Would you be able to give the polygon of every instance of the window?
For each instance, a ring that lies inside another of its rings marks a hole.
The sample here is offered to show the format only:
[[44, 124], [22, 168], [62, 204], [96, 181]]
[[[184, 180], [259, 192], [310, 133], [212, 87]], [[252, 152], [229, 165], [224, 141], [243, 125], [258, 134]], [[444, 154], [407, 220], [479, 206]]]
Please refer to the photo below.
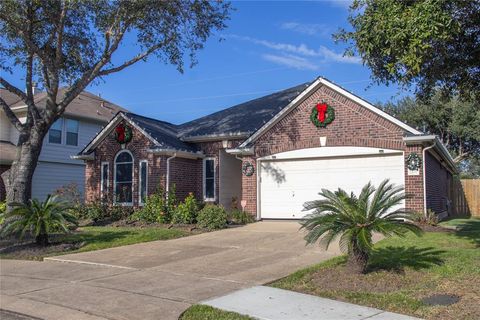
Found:
[[147, 196], [147, 182], [148, 168], [148, 164], [147, 160], [142, 160], [141, 162], [140, 160], [139, 177], [140, 181], [139, 182], [139, 202], [140, 204], [144, 204]]
[[61, 144], [62, 142], [62, 134], [63, 122], [63, 118], [60, 118], [52, 124], [51, 128], [49, 130], [49, 137], [48, 139], [49, 143]]
[[79, 122], [76, 120], [70, 119], [66, 119], [66, 144], [68, 145], [77, 146], [78, 144], [78, 134]]
[[107, 162], [102, 162], [101, 167], [101, 199], [105, 201], [108, 197], [108, 195], [109, 189], [108, 191], [109, 183], [109, 163]]
[[215, 159], [213, 158], [206, 158], [208, 159], [204, 159], [204, 168], [203, 172], [204, 172], [203, 176], [204, 180], [203, 182], [204, 198], [206, 200], [214, 201], [215, 199]]
[[133, 158], [130, 152], [126, 150], [123, 150], [118, 153], [115, 159], [115, 169], [114, 173], [115, 177], [115, 202], [123, 204], [132, 204], [133, 200], [132, 188], [133, 186]]

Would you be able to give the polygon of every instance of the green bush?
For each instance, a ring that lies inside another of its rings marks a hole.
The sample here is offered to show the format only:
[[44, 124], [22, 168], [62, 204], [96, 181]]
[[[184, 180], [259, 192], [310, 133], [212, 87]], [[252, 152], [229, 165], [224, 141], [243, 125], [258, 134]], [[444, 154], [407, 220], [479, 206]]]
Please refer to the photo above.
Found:
[[435, 212], [430, 209], [428, 209], [425, 215], [423, 212], [415, 212], [413, 215], [413, 221], [419, 224], [434, 226], [438, 225], [438, 217]]
[[27, 204], [17, 203], [10, 203], [13, 209], [9, 212], [0, 213], [0, 220], [4, 221], [0, 228], [2, 236], [20, 233], [20, 238], [23, 238], [26, 233], [28, 233], [35, 237], [36, 243], [40, 245], [45, 246], [49, 244], [49, 235], [58, 232], [69, 233], [69, 226], [73, 225], [77, 225], [77, 221], [76, 217], [69, 213], [69, 203], [58, 201], [57, 196], [52, 196], [48, 195], [45, 201], [41, 202], [36, 199], [30, 200]]
[[6, 201], [0, 201], [0, 213], [2, 213], [6, 211], [6, 206], [7, 208]]
[[211, 230], [224, 228], [227, 223], [227, 214], [225, 210], [222, 206], [207, 204], [199, 213], [197, 217], [197, 222], [199, 227], [204, 228]]
[[168, 215], [166, 214], [165, 207], [165, 200], [163, 194], [159, 193], [151, 195], [147, 197], [145, 203], [143, 207], [135, 212], [131, 217], [132, 220], [142, 221], [148, 223], [168, 223], [169, 221]]
[[187, 224], [191, 224], [196, 222], [196, 218], [199, 210], [197, 202], [193, 194], [189, 192], [189, 195], [185, 199], [183, 203], [178, 204], [173, 213], [172, 218], [172, 223]]
[[248, 212], [237, 209], [233, 209], [228, 213], [229, 221], [230, 221], [236, 224], [246, 224], [255, 222], [255, 217], [248, 213]]

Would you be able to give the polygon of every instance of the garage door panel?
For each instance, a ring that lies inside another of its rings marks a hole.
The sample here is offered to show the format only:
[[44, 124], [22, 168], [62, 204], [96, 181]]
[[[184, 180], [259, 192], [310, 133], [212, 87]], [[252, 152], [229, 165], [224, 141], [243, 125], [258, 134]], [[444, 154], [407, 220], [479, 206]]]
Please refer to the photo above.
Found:
[[299, 219], [310, 212], [302, 212], [304, 202], [321, 198], [318, 194], [323, 188], [333, 190], [341, 188], [349, 192], [359, 193], [364, 185], [370, 181], [376, 185], [388, 177], [395, 184], [404, 184], [403, 155], [393, 155], [361, 157], [354, 157], [276, 161], [261, 161], [260, 197], [261, 218]]

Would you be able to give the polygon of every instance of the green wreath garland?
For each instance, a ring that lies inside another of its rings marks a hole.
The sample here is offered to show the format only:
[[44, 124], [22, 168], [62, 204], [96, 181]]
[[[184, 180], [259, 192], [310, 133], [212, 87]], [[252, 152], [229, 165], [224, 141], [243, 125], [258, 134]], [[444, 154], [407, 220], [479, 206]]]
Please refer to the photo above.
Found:
[[409, 170], [414, 171], [419, 170], [419, 169], [421, 165], [422, 161], [420, 157], [417, 153], [410, 153], [406, 159], [407, 167]]
[[322, 123], [318, 118], [318, 112], [316, 104], [312, 109], [312, 111], [310, 117], [311, 122], [317, 127], [325, 127], [329, 124], [334, 121], [335, 117], [335, 112], [334, 108], [329, 105], [327, 105], [326, 116], [324, 121]]
[[125, 144], [131, 141], [133, 135], [132, 130], [129, 126], [122, 123], [115, 128], [115, 139], [118, 143], [123, 144]]

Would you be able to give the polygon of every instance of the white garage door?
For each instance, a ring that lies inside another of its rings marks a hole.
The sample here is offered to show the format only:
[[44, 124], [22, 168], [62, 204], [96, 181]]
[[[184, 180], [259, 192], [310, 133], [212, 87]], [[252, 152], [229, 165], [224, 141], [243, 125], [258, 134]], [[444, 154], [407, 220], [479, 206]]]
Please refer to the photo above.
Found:
[[404, 185], [404, 174], [403, 155], [399, 154], [383, 154], [385, 155], [306, 159], [292, 160], [294, 159], [271, 161], [273, 160], [261, 161], [260, 176], [260, 214], [261, 218], [282, 219], [299, 219], [310, 212], [302, 211], [304, 202], [321, 198], [318, 194], [322, 188], [333, 190], [340, 188], [358, 195], [364, 185], [370, 181], [376, 186], [387, 177], [395, 184]]

